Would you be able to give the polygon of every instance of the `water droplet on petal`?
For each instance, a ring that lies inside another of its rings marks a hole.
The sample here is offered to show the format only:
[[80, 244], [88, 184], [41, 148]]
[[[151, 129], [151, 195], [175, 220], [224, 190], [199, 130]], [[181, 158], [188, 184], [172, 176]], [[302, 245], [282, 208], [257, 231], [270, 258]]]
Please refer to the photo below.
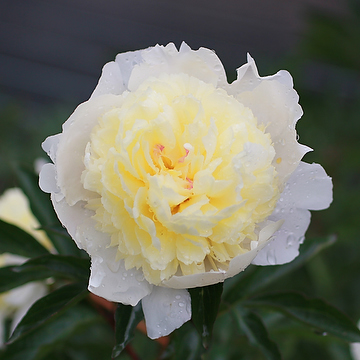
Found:
[[267, 260], [270, 265], [275, 265], [276, 263], [276, 258], [275, 251], [276, 250], [272, 249], [267, 252]]
[[286, 248], [292, 247], [296, 242], [296, 238], [294, 234], [289, 234], [291, 235], [288, 235], [286, 242]]
[[186, 305], [182, 302], [179, 302], [178, 306], [179, 304], [179, 307], [183, 307]]
[[181, 297], [180, 295], [176, 295], [175, 298], [176, 299], [178, 300], [182, 298]]

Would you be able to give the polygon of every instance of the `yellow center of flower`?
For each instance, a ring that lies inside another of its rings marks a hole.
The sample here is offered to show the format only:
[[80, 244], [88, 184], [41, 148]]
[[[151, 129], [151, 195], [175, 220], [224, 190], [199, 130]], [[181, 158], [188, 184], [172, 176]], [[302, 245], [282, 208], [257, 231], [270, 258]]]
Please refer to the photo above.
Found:
[[251, 111], [223, 90], [184, 74], [173, 74], [148, 79], [134, 92], [121, 94], [122, 105], [104, 114], [91, 134], [91, 140], [87, 145], [84, 161], [86, 169], [82, 177], [84, 187], [95, 193], [93, 199], [89, 200], [87, 207], [95, 212], [98, 230], [110, 234], [111, 240], [109, 246], [117, 248], [117, 259], [124, 259], [126, 268], [142, 268], [145, 277], [150, 283], [157, 284], [173, 275], [186, 275], [214, 270], [226, 271], [231, 259], [257, 246], [258, 225], [271, 214], [279, 197], [279, 188], [276, 170], [272, 164], [275, 154], [270, 136], [257, 122]]

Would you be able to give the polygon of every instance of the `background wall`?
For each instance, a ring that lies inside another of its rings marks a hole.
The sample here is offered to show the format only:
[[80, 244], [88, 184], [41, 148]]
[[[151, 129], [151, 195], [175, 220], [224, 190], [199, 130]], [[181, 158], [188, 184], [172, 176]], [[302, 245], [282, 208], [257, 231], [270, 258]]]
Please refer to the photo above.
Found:
[[[230, 75], [234, 77], [235, 71], [246, 59], [246, 52], [250, 52], [252, 56], [266, 64], [283, 58], [295, 52], [307, 29], [310, 10], [324, 11], [339, 14], [347, 14], [347, 3], [343, 0], [254, 0], [250, 1], [232, 0], [187, 0], [179, 1], [157, 0], [113, 0], [109, 1], [89, 0], [0, 0], [0, 90], [18, 96], [28, 96], [36, 100], [49, 101], [54, 100], [75, 103], [87, 99], [95, 85], [102, 66], [119, 52], [144, 48], [152, 45], [173, 42], [178, 45], [185, 40], [193, 49], [202, 46], [214, 49], [222, 60]], [[265, 70], [271, 66], [265, 66]]]

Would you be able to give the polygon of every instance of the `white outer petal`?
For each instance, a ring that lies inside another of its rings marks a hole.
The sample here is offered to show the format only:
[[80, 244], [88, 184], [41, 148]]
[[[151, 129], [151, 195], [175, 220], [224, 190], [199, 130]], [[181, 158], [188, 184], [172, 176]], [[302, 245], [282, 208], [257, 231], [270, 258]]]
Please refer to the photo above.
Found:
[[238, 69], [238, 78], [229, 87], [229, 93], [233, 95], [239, 101], [252, 110], [259, 123], [266, 125], [266, 132], [270, 133], [276, 153], [273, 163], [279, 175], [280, 182], [284, 183], [295, 169], [303, 156], [312, 149], [297, 143], [295, 127], [297, 121], [303, 114], [301, 107], [298, 103], [299, 99], [298, 95], [293, 88], [293, 82], [290, 74], [286, 71], [280, 71], [272, 76], [260, 77], [257, 70], [254, 60], [248, 55], [248, 62]]
[[311, 164], [300, 162], [299, 166], [294, 172], [289, 179], [273, 213], [268, 219], [275, 221], [285, 219], [283, 226], [274, 234], [273, 239], [256, 257], [252, 262], [254, 265], [271, 265], [288, 263], [298, 256], [299, 252], [299, 246], [303, 242], [305, 233], [310, 223], [310, 213], [307, 209], [314, 210], [319, 210], [327, 208], [330, 204], [332, 200], [332, 185], [331, 178], [327, 176], [323, 168], [317, 164]]
[[104, 65], [101, 76], [97, 85], [91, 96], [91, 98], [106, 94], [110, 94], [119, 95], [123, 93], [126, 89], [121, 71], [119, 66], [114, 60]]
[[42, 191], [46, 193], [59, 193], [60, 189], [57, 184], [56, 177], [56, 169], [54, 164], [50, 163], [45, 163], [42, 167], [40, 171], [39, 178], [39, 186]]
[[53, 194], [52, 199], [55, 210], [60, 220], [76, 243], [78, 247], [87, 251], [91, 258], [92, 263], [91, 268], [91, 273], [89, 281], [89, 291], [110, 301], [119, 302], [126, 304], [136, 305], [142, 298], [151, 292], [152, 286], [143, 277], [142, 271], [134, 269], [126, 270], [123, 260], [115, 261], [116, 253], [116, 248], [108, 248], [110, 241], [109, 235], [98, 231], [95, 228], [96, 223], [92, 218], [93, 212], [84, 208], [85, 202], [78, 202], [73, 206], [69, 206], [64, 198], [58, 202]]
[[186, 322], [191, 319], [191, 300], [190, 295], [187, 290], [172, 289], [155, 286], [151, 294], [142, 299], [142, 306], [144, 314], [148, 336], [152, 339], [155, 339], [169, 334], [176, 329], [182, 326]]
[[191, 288], [210, 285], [218, 283], [237, 274], [245, 269], [251, 262], [262, 248], [270, 241], [271, 237], [279, 228], [283, 222], [281, 219], [279, 222], [268, 222], [260, 232], [259, 235], [258, 245], [256, 248], [245, 253], [237, 256], [230, 261], [229, 267], [228, 271], [214, 271], [183, 276], [173, 276], [168, 280], [162, 282], [162, 285], [171, 288], [180, 289]]
[[[208, 83], [212, 83], [214, 86], [225, 87], [227, 86], [225, 71], [221, 62], [213, 51], [202, 47], [198, 50], [192, 50], [187, 44], [182, 43], [179, 52], [173, 43], [170, 43], [164, 47], [159, 45], [134, 53], [133, 58], [134, 66], [131, 71], [129, 68], [130, 74], [128, 84], [128, 89], [132, 91], [136, 90], [148, 77], [156, 77], [163, 73], [171, 74], [184, 73], [195, 77]], [[129, 53], [125, 53], [121, 57], [118, 54], [117, 62], [125, 58], [129, 64]], [[141, 61], [139, 58], [141, 55]]]
[[285, 189], [284, 193], [289, 193], [288, 196], [291, 196], [292, 206], [303, 209], [316, 210], [320, 210], [328, 208], [332, 201], [332, 181], [320, 164], [313, 163], [311, 164], [303, 162], [301, 162], [290, 178], [287, 184], [289, 185], [288, 189]]
[[117, 95], [108, 94], [94, 97], [86, 102], [79, 105], [71, 116], [63, 125], [63, 132], [58, 144], [56, 156], [57, 183], [60, 188], [62, 193], [66, 197], [68, 204], [73, 205], [80, 200], [88, 200], [93, 196], [92, 192], [84, 189], [81, 180], [81, 175], [85, 167], [83, 161], [86, 146], [90, 139], [90, 135], [93, 129], [97, 124], [100, 116], [112, 109], [121, 105], [122, 101], [122, 97]]
[[114, 249], [98, 249], [98, 255], [94, 254], [91, 255], [91, 274], [90, 276], [88, 290], [94, 294], [111, 301], [134, 306], [142, 299], [150, 293], [153, 287], [153, 286], [146, 281], [141, 270], [132, 269], [126, 270], [125, 265], [123, 260], [115, 261]]
[[42, 142], [42, 147], [43, 149], [54, 163], [55, 163], [56, 159], [56, 155], [58, 144], [62, 135], [62, 133], [47, 137], [43, 143]]

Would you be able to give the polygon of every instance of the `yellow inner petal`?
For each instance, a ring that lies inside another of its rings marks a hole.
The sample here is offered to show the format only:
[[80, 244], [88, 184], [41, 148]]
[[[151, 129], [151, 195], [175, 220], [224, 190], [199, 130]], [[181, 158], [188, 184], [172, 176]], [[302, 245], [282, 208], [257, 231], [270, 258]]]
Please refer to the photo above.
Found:
[[145, 277], [150, 283], [157, 284], [175, 274], [185, 275], [213, 270], [226, 270], [231, 259], [250, 250], [250, 243], [258, 238], [258, 225], [272, 213], [279, 196], [279, 186], [276, 170], [272, 164], [275, 152], [270, 136], [257, 122], [251, 111], [225, 92], [186, 74], [164, 75], [146, 80], [136, 91], [122, 95], [124, 99], [120, 108], [115, 108], [100, 118], [91, 135], [91, 139], [86, 148], [85, 170], [82, 179], [85, 188], [98, 194], [88, 204], [88, 208], [94, 210], [98, 229], [109, 234], [111, 238], [110, 246], [116, 248], [118, 259], [125, 259], [126, 268], [142, 268]]

